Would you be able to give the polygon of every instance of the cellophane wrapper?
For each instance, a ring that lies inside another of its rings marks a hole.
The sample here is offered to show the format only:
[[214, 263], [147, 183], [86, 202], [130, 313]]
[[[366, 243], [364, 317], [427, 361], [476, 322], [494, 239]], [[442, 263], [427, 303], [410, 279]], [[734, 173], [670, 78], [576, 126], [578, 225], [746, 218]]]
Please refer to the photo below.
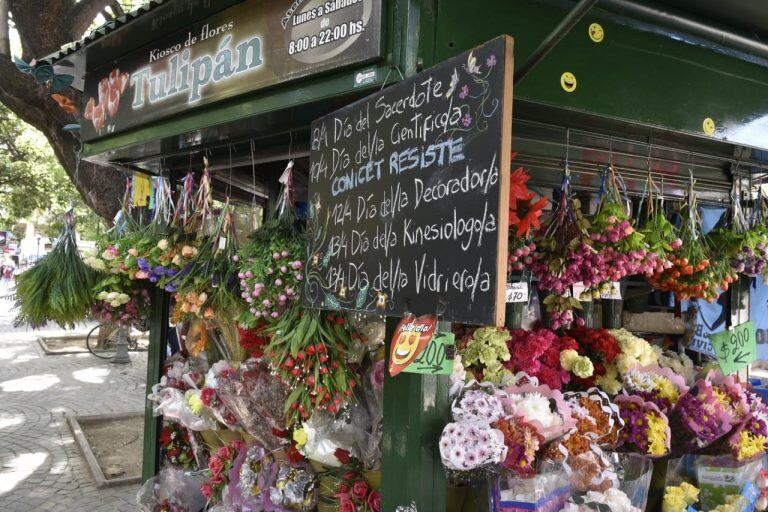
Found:
[[348, 451], [353, 457], [363, 461], [367, 466], [374, 463], [370, 457], [376, 453], [371, 454], [371, 420], [365, 405], [358, 402], [352, 404], [340, 414], [335, 416], [323, 411], [315, 413], [303, 426], [308, 438], [307, 442], [302, 449], [306, 457], [330, 467], [337, 467], [341, 465], [335, 455], [335, 450], [340, 449]]
[[151, 478], [144, 483], [137, 494], [137, 504], [142, 512], [158, 512], [168, 510], [172, 512], [199, 512], [206, 504], [206, 499], [200, 491], [200, 487], [204, 482], [203, 477], [190, 475], [177, 468], [163, 469], [157, 476]]
[[560, 510], [571, 494], [571, 488], [568, 477], [561, 463], [553, 462], [546, 462], [539, 465], [536, 476], [522, 478], [509, 471], [503, 471], [489, 488], [490, 512], [516, 512], [520, 510], [528, 510], [536, 512], [546, 512]]
[[280, 380], [271, 375], [267, 365], [254, 359], [248, 359], [238, 370], [236, 379], [219, 378], [217, 382], [217, 393], [221, 401], [237, 419], [241, 427], [256, 439], [268, 450], [278, 449], [285, 441], [273, 433], [276, 431], [285, 431], [283, 409], [287, 396], [287, 390]]
[[217, 427], [216, 421], [211, 417], [208, 411], [204, 411], [199, 414], [195, 414], [189, 406], [187, 399], [187, 394], [195, 392], [194, 390], [182, 391], [180, 389], [168, 387], [163, 388], [159, 385], [155, 385], [152, 392], [147, 398], [154, 403], [153, 412], [155, 416], [162, 416], [167, 420], [172, 420], [182, 424], [188, 429], [192, 431], [200, 431], [216, 429]]
[[647, 457], [634, 453], [619, 453], [615, 452], [605, 454], [613, 464], [613, 468], [617, 475], [619, 483], [619, 489], [623, 491], [629, 498], [633, 506], [645, 511], [653, 470], [653, 461]]
[[233, 476], [228, 487], [228, 498], [234, 509], [243, 512], [309, 512], [317, 505], [317, 489], [315, 477], [308, 465], [301, 463], [293, 463], [273, 458], [263, 447], [256, 445], [243, 451], [233, 465]]

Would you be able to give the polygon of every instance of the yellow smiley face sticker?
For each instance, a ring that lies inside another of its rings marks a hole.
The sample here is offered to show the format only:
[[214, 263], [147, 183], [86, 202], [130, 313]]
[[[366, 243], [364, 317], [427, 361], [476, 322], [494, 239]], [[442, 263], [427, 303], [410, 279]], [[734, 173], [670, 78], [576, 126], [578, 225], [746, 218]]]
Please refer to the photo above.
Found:
[[703, 119], [702, 128], [705, 134], [710, 136], [714, 134], [716, 130], [716, 126], [713, 119], [709, 117]]
[[395, 342], [394, 349], [392, 353], [392, 360], [395, 365], [403, 365], [409, 363], [419, 347], [420, 337], [421, 339], [420, 333], [416, 332], [409, 332], [407, 333], [401, 333]]
[[602, 26], [598, 23], [591, 23], [588, 29], [588, 34], [591, 40], [596, 43], [600, 43], [604, 38], [604, 30]]
[[564, 72], [560, 78], [560, 82], [561, 86], [566, 92], [570, 93], [574, 92], [577, 86], [577, 80], [574, 74], [570, 72]]

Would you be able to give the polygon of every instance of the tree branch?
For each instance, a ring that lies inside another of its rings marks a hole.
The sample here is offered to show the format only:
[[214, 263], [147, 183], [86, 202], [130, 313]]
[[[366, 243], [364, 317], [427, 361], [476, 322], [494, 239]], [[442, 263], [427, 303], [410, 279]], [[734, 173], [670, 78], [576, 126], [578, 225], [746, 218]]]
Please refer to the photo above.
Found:
[[11, 53], [9, 35], [9, 13], [10, 6], [8, 0], [0, 0], [0, 56], [5, 56], [10, 57]]
[[75, 38], [81, 38], [85, 33], [99, 14], [108, 14], [107, 8], [111, 8], [114, 17], [122, 16], [123, 12], [122, 8], [117, 0], [82, 0], [75, 6], [72, 27]]

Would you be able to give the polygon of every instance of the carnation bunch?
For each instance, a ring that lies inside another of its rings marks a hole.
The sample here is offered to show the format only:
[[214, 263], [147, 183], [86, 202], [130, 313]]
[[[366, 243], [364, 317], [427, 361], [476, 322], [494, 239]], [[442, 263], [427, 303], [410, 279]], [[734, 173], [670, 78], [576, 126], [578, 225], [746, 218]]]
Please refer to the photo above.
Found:
[[669, 486], [665, 488], [662, 508], [662, 512], [686, 512], [690, 506], [698, 502], [699, 498], [699, 489], [687, 482], [683, 482], [678, 486]]
[[505, 362], [510, 361], [511, 357], [507, 342], [512, 338], [506, 329], [491, 327], [482, 327], [475, 330], [471, 337], [464, 343], [459, 352], [462, 364], [465, 370], [472, 373], [477, 380], [499, 384], [507, 377], [511, 376], [509, 370], [503, 366]]
[[656, 363], [661, 350], [653, 346], [646, 340], [633, 334], [629, 331], [623, 328], [608, 331], [616, 340], [620, 349], [620, 353], [613, 362], [616, 366], [619, 375], [623, 377], [630, 370], [638, 366], [644, 367]]
[[[593, 367], [592, 375], [589, 375], [587, 364], [582, 363], [582, 374], [588, 377], [581, 377], [575, 374], [575, 383], [586, 389], [596, 385], [610, 394], [616, 394], [622, 385], [616, 378], [617, 374], [614, 363], [621, 353], [621, 349], [616, 339], [608, 330], [601, 329], [576, 328], [566, 331], [569, 347], [577, 352], [579, 356], [587, 357], [592, 363]], [[568, 360], [573, 358], [571, 353], [567, 353], [565, 362], [568, 367], [573, 366]]]
[[545, 329], [539, 329], [531, 331], [518, 329], [510, 331], [507, 346], [511, 356], [503, 363], [504, 367], [514, 373], [523, 372], [532, 377], [536, 377], [539, 382], [557, 390], [562, 389], [563, 385], [569, 382], [570, 376], [567, 369], [561, 366], [561, 351], [571, 346], [552, 331]]

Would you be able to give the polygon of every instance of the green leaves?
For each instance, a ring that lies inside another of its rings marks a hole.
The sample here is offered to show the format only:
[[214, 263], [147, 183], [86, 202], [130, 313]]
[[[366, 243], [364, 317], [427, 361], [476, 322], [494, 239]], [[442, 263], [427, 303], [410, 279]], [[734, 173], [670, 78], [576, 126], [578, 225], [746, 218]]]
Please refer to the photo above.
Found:
[[67, 222], [62, 234], [49, 254], [40, 260], [30, 269], [18, 276], [16, 294], [19, 310], [16, 323], [29, 325], [36, 328], [52, 322], [64, 327], [70, 327], [86, 318], [94, 301], [93, 289], [99, 276], [83, 262], [78, 251], [74, 228]]

